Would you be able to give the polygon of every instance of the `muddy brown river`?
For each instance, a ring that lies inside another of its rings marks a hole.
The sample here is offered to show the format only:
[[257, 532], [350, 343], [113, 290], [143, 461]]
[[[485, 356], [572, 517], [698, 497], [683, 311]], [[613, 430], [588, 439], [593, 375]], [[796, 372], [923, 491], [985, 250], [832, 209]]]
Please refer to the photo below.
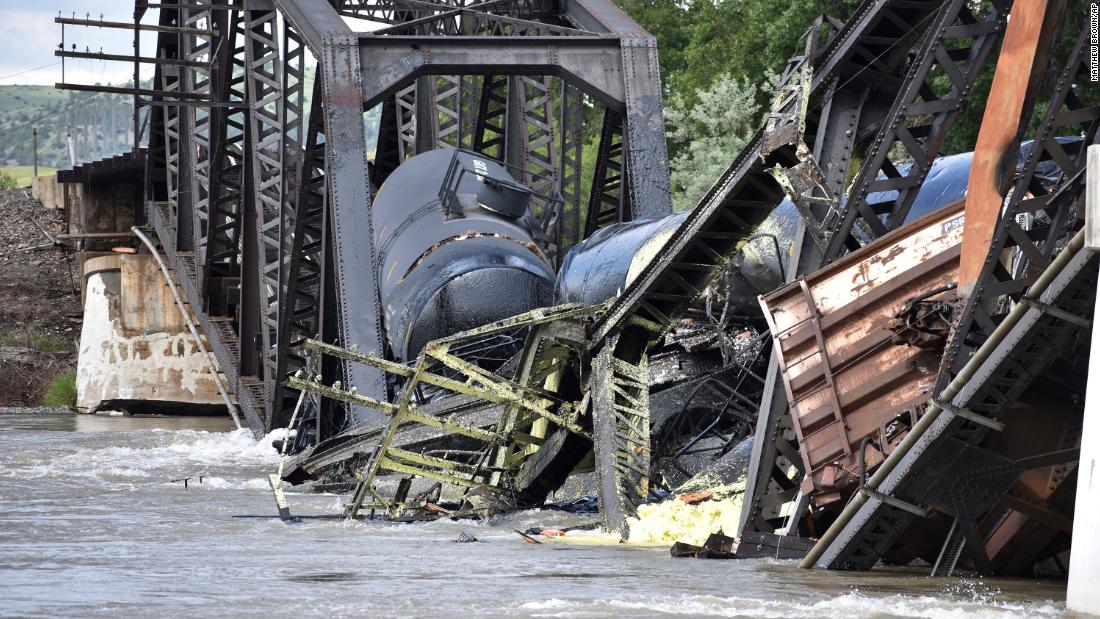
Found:
[[[865, 574], [806, 571], [787, 561], [712, 561], [670, 558], [667, 549], [605, 544], [525, 543], [512, 530], [536, 526], [579, 524], [593, 517], [531, 510], [485, 522], [439, 522], [411, 525], [314, 519], [291, 525], [269, 518], [276, 510], [263, 476], [274, 471], [278, 458], [269, 441], [257, 441], [225, 420], [194, 418], [112, 418], [50, 414], [0, 414], [0, 617], [647, 617], [672, 615], [746, 617], [1043, 617], [1064, 615], [1064, 584], [1045, 581], [981, 579], [931, 579], [918, 570], [884, 569]], [[292, 492], [288, 496], [295, 514], [338, 514], [343, 496]], [[464, 529], [481, 543], [453, 543]]]

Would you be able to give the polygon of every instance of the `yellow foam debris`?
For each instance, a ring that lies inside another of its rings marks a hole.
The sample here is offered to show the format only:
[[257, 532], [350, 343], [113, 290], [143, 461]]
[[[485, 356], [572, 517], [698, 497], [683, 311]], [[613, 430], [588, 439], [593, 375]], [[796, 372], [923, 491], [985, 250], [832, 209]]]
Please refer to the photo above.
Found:
[[743, 483], [713, 488], [712, 498], [695, 504], [688, 504], [674, 496], [661, 502], [641, 505], [638, 509], [638, 518], [629, 518], [630, 544], [669, 546], [678, 541], [701, 546], [710, 534], [721, 531], [728, 535], [735, 535], [738, 530], [740, 514], [745, 487]]

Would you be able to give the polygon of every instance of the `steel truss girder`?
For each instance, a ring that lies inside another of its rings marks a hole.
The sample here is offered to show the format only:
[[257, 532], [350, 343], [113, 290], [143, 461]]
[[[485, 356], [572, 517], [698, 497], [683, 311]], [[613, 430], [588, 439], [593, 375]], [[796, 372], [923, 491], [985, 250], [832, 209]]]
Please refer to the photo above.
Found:
[[[302, 353], [302, 347], [307, 339], [321, 334], [321, 310], [324, 277], [327, 219], [324, 192], [325, 179], [324, 174], [323, 113], [320, 81], [315, 81], [313, 107], [310, 114], [304, 151], [300, 167], [297, 206], [297, 215], [294, 222], [286, 295], [280, 320], [278, 376], [284, 376], [305, 367], [306, 363]], [[276, 422], [281, 422], [284, 415], [281, 408], [277, 408]], [[318, 433], [321, 429], [322, 418], [318, 415]]]
[[[897, 464], [875, 490], [877, 494], [865, 500], [848, 523], [839, 530], [834, 540], [824, 548], [814, 568], [869, 570], [916, 519], [915, 515], [878, 497], [882, 495], [920, 506], [948, 479], [962, 479], [971, 471], [952, 468], [968, 450], [978, 450], [974, 443], [989, 430], [961, 416], [945, 413], [940, 415], [905, 454], [897, 459]], [[1043, 312], [1040, 308], [1030, 308], [950, 404], [995, 420], [1021, 395], [1057, 354], [1055, 344], [1073, 336], [1079, 327]], [[1087, 314], [1095, 302], [1097, 259], [1095, 255], [1079, 249], [1038, 300], [1081, 314]], [[967, 513], [951, 514], [963, 518], [969, 518], [996, 499], [996, 494], [985, 494], [967, 498], [978, 503], [967, 508]]]
[[[185, 109], [179, 106], [165, 106], [163, 114], [163, 137], [165, 149], [167, 200], [172, 232], [169, 238], [161, 239], [169, 244], [173, 252], [178, 248], [181, 235], [189, 236], [179, 228], [182, 221], [187, 231], [190, 227], [190, 195], [191, 186], [188, 142], [190, 137], [187, 127]], [[185, 88], [180, 67], [167, 66], [162, 68], [158, 67], [162, 90], [166, 92], [183, 92]], [[179, 50], [179, 42], [177, 37], [161, 34], [162, 48], [165, 52], [177, 57]], [[185, 239], [185, 248], [191, 239]]]
[[562, 255], [573, 245], [580, 242], [582, 163], [583, 139], [583, 104], [581, 92], [562, 79], [560, 101], [560, 134], [559, 173], [557, 177], [557, 192], [561, 195], [563, 203], [561, 215], [557, 222], [556, 238]]
[[[1003, 30], [1007, 9], [1002, 2], [994, 2], [981, 20], [973, 16], [965, 0], [951, 0], [944, 4], [933, 23], [904, 80], [904, 86], [881, 125], [845, 203], [843, 215], [828, 232], [829, 240], [825, 253], [827, 262], [837, 258], [847, 249], [858, 249], [860, 243], [852, 233], [857, 226], [872, 240], [899, 226], [904, 220], [954, 121], [962, 110], [976, 79]], [[899, 194], [895, 200], [872, 207], [867, 201], [869, 194], [892, 190]], [[911, 159], [912, 163], [905, 173], [900, 172], [889, 154], [896, 145], [903, 149], [902, 159]], [[952, 85], [946, 96], [938, 96], [933, 87], [933, 78], [944, 74]]]
[[[257, 310], [260, 317], [260, 349], [265, 396], [269, 404], [274, 402], [276, 362], [273, 352], [276, 348], [280, 289], [279, 262], [282, 241], [280, 223], [285, 196], [284, 164], [282, 146], [286, 105], [283, 89], [284, 62], [281, 57], [278, 15], [271, 0], [247, 0], [245, 5], [246, 37], [246, 82], [249, 106], [250, 163], [252, 167], [254, 210], [256, 217], [257, 262], [247, 268], [258, 269]], [[247, 305], [252, 300], [242, 299]]]
[[473, 150], [484, 154], [500, 161], [505, 160], [509, 78], [505, 76], [487, 75], [481, 78], [481, 87], [473, 139]]
[[627, 187], [638, 216], [658, 216], [671, 212], [667, 158], [655, 44], [651, 38], [567, 37], [470, 37], [382, 36], [360, 35], [361, 61], [364, 68], [363, 99], [370, 107], [414, 79], [426, 75], [555, 75], [625, 115], [625, 160], [631, 181]]
[[[435, 14], [442, 13], [453, 16], [459, 8], [470, 5], [481, 4], [476, 0], [459, 0], [455, 2], [431, 2], [423, 0], [342, 0], [337, 3], [337, 9], [341, 15], [378, 23], [400, 25], [413, 17], [430, 17]], [[560, 11], [560, 4], [555, 0], [512, 0], [505, 3], [497, 3], [485, 9], [500, 14], [493, 17], [506, 16], [529, 19], [553, 16]], [[469, 13], [485, 13], [471, 9], [461, 11], [462, 16]]]
[[[485, 485], [496, 495], [523, 493], [517, 482], [526, 459], [536, 451], [549, 428], [555, 426], [590, 439], [591, 435], [578, 424], [578, 417], [585, 412], [588, 403], [556, 402], [544, 387], [556, 385], [570, 355], [583, 350], [584, 328], [582, 323], [599, 307], [572, 305], [537, 310], [438, 340], [428, 345], [412, 367], [309, 339], [304, 344], [315, 356], [315, 365], [321, 355], [338, 358], [348, 363], [372, 367], [393, 375], [404, 382], [400, 396], [392, 403], [363, 395], [341, 385], [324, 385], [315, 369], [288, 379], [288, 386], [315, 396], [370, 407], [388, 417], [387, 427], [361, 473], [360, 480], [346, 514], [353, 518], [362, 507], [386, 509], [391, 514], [401, 507], [398, 501], [386, 500], [374, 487], [375, 476], [385, 471], [414, 475], [469, 488]], [[461, 463], [448, 458], [421, 454], [392, 446], [399, 427], [412, 423], [432, 427], [482, 443], [490, 456], [487, 466]], [[427, 415], [419, 411], [412, 399], [422, 385], [429, 385], [456, 394], [468, 395], [503, 407], [503, 412], [493, 427], [486, 429], [457, 423], [442, 416]], [[510, 380], [497, 377], [455, 354], [460, 345], [519, 328], [530, 330], [516, 379]], [[365, 501], [373, 496], [378, 502], [365, 505]]]
[[[196, 263], [202, 266], [205, 262], [211, 194], [218, 190], [210, 184], [215, 153], [214, 142], [221, 128], [212, 108], [188, 107], [179, 111], [188, 117], [194, 151], [191, 178], [191, 192], [193, 203], [191, 228], [193, 236], [190, 244], [195, 255]], [[213, 81], [217, 78], [215, 56], [216, 45], [221, 39], [211, 32], [213, 13], [209, 8], [209, 3], [197, 2], [194, 7], [181, 9], [182, 17], [181, 21], [184, 26], [207, 32], [206, 34], [180, 34], [183, 58], [193, 64], [181, 69], [186, 74], [184, 90], [209, 100], [213, 90]]]
[[[248, 172], [242, 164], [247, 152], [245, 113], [241, 107], [214, 109], [197, 124], [205, 162], [199, 162], [198, 184], [205, 188], [207, 204], [193, 215], [189, 205], [195, 185], [185, 177], [197, 166], [185, 165], [193, 150], [189, 145], [194, 132], [183, 128], [192, 125], [193, 112], [186, 106], [156, 105], [152, 110], [147, 191], [147, 221], [153, 227], [176, 278], [242, 411], [254, 433], [261, 436], [266, 427], [266, 405], [256, 382], [242, 375], [246, 356], [231, 317], [209, 313], [212, 266], [217, 266], [217, 276], [237, 276], [242, 259], [242, 201], [247, 190]], [[184, 92], [189, 83], [212, 92], [228, 101], [244, 101], [244, 34], [239, 12], [231, 11], [212, 51], [207, 51], [208, 41], [187, 40], [184, 35], [163, 33], [158, 36], [157, 57], [179, 58], [181, 49], [208, 60], [208, 68], [196, 76], [189, 72], [195, 67], [158, 67], [155, 77], [157, 90]], [[176, 24], [186, 19], [185, 8], [205, 12], [205, 4], [175, 9], [161, 9], [160, 19], [163, 24]], [[206, 253], [201, 263], [189, 248], [201, 245], [206, 241]]]
[[[213, 293], [211, 278], [239, 276], [243, 194], [242, 188], [245, 128], [247, 117], [243, 104], [230, 109], [212, 109], [211, 148], [207, 200], [206, 241], [201, 261], [205, 278], [203, 289], [207, 296]], [[211, 95], [216, 100], [242, 104], [246, 98], [244, 79], [245, 38], [239, 11], [235, 11], [218, 17], [219, 31], [227, 33], [215, 47], [216, 70]]]
[[626, 167], [623, 161], [623, 116], [610, 108], [605, 110], [602, 124], [597, 156], [585, 221], [585, 237], [590, 236], [598, 229], [613, 223], [631, 220], [629, 194], [624, 188], [626, 181]]
[[[1079, 315], [1089, 315], [1096, 298], [1096, 256], [1080, 248], [1079, 238], [1065, 245], [1082, 192], [1086, 145], [1095, 143], [1100, 122], [1100, 106], [1084, 107], [1073, 91], [1077, 85], [1086, 83], [1084, 55], [1087, 24], [1073, 48], [1063, 70], [1056, 76], [1052, 95], [1022, 173], [1018, 176], [994, 234], [984, 268], [964, 308], [945, 357], [934, 393], [943, 391], [996, 329], [999, 305], [1019, 296], [1032, 280], [1025, 268], [1014, 274], [1006, 272], [999, 259], [1006, 248], [1015, 245], [1032, 266], [1056, 270], [1053, 280], [1034, 303], [1022, 303], [1028, 310], [948, 404], [996, 421], [1055, 356], [1058, 342], [1072, 336], [1080, 326], [1043, 311], [1046, 305]], [[941, 414], [904, 455], [890, 456], [891, 471], [876, 487], [877, 492], [919, 505], [945, 477], [965, 474], [952, 468], [941, 446], [951, 443], [951, 454], [978, 444], [990, 428], [953, 414]], [[913, 515], [872, 497], [863, 502], [846, 521], [843, 514], [832, 542], [819, 544], [815, 567], [869, 570], [914, 520]], [[1062, 170], [1060, 185], [1047, 190], [1035, 181], [1036, 165], [1043, 160], [1054, 160]], [[1076, 155], [1069, 156], [1055, 138], [1071, 127], [1085, 136]], [[1044, 230], [1024, 231], [1016, 216], [1043, 211], [1049, 222]], [[980, 569], [984, 565], [982, 553], [975, 553]], [[988, 507], [990, 497], [981, 497]], [[954, 514], [964, 519], [972, 514]]]
[[[849, 183], [846, 175], [858, 138], [870, 127], [879, 127], [868, 149], [840, 218], [832, 220], [823, 211], [817, 215], [827, 247], [801, 240], [811, 222], [803, 222], [795, 245], [802, 247], [792, 259], [791, 277], [813, 271], [860, 244], [853, 233], [857, 228], [873, 241], [882, 231], [897, 228], [905, 217], [938, 150], [968, 96], [974, 81], [1003, 27], [1004, 11], [994, 5], [982, 20], [976, 20], [962, 1], [952, 0], [925, 17], [933, 21], [888, 112], [883, 116], [872, 107], [867, 86], [854, 84], [834, 90], [821, 106], [813, 155], [824, 167], [821, 182], [827, 193], [838, 197]], [[789, 523], [778, 516], [782, 504], [793, 499], [802, 475], [802, 465], [792, 428], [786, 395], [779, 382], [764, 392], [741, 524], [742, 530], [772, 532]], [[868, 193], [892, 188], [899, 190], [899, 198], [872, 215], [874, 222], [862, 222], [869, 210], [866, 201]], [[892, 147], [900, 142], [916, 159], [906, 175], [899, 175], [889, 156]], [[952, 83], [948, 96], [938, 99], [928, 81], [941, 64]], [[778, 370], [774, 357], [769, 367], [769, 381]], [[875, 181], [881, 169], [888, 179]], [[790, 476], [792, 456], [796, 461]], [[814, 56], [809, 50], [801, 58]]]

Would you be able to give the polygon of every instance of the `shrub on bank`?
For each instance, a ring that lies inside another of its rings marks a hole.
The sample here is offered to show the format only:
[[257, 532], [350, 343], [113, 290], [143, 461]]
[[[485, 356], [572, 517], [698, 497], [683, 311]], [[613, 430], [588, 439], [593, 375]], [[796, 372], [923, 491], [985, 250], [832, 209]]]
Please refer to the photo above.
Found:
[[76, 388], [75, 381], [76, 375], [74, 370], [69, 370], [54, 377], [47, 386], [42, 398], [42, 405], [49, 407], [68, 407], [75, 406], [76, 402]]

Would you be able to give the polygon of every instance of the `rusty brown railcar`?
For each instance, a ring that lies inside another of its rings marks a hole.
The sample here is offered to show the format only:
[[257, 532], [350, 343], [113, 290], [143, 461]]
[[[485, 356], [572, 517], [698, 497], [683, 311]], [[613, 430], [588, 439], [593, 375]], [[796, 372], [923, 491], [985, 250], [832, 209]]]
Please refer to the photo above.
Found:
[[802, 489], [819, 509], [841, 501], [858, 485], [861, 471], [873, 468], [887, 456], [913, 425], [917, 411], [929, 398], [941, 358], [954, 298], [962, 236], [964, 201], [960, 201], [916, 221], [818, 271], [759, 298], [771, 331], [806, 472]]

